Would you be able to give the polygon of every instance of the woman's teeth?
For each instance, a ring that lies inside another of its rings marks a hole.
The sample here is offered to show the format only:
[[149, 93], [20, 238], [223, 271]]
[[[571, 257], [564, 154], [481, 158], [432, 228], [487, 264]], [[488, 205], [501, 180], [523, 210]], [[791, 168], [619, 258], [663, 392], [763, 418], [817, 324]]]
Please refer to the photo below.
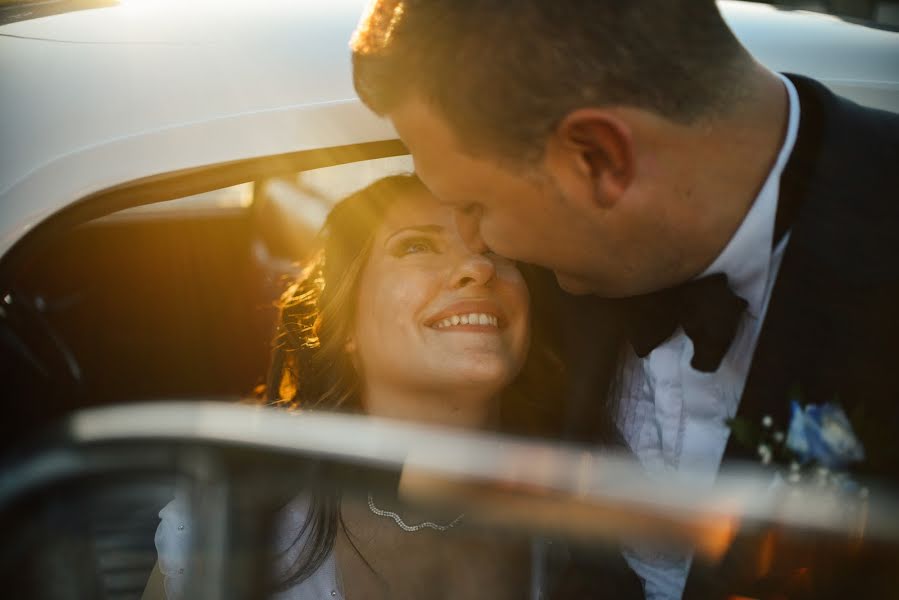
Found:
[[438, 329], [461, 325], [477, 325], [498, 327], [498, 318], [492, 314], [480, 313], [472, 313], [468, 314], [454, 315], [441, 320], [432, 326]]

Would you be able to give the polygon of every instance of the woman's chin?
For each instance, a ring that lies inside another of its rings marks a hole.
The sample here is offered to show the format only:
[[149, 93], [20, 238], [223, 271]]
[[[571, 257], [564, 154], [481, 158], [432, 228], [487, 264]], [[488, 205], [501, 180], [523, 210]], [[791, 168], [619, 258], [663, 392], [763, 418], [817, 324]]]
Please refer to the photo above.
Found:
[[483, 387], [485, 391], [493, 395], [497, 394], [513, 380], [518, 370], [507, 361], [495, 356], [473, 356], [457, 362], [446, 361], [441, 365], [439, 378], [446, 383], [447, 387], [459, 386], [460, 389], [470, 389], [474, 387]]

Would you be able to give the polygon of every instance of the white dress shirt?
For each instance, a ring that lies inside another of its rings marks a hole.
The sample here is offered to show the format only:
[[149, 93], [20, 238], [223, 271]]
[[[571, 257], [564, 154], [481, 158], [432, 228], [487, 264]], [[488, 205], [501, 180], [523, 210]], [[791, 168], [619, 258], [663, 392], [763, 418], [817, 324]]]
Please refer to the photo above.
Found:
[[[731, 290], [748, 302], [734, 339], [719, 368], [711, 373], [696, 371], [690, 364], [693, 354], [692, 342], [681, 329], [641, 360], [631, 349], [623, 363], [617, 424], [628, 444], [648, 472], [689, 472], [712, 484], [719, 468], [730, 431], [725, 421], [736, 414], [788, 236], [772, 251], [772, 243], [781, 175], [795, 143], [799, 120], [799, 105], [796, 90], [789, 80], [781, 76], [789, 97], [789, 114], [785, 138], [774, 165], [742, 223], [723, 251], [700, 277], [718, 273], [726, 273]], [[632, 546], [624, 552], [627, 562], [643, 581], [646, 599], [681, 598], [692, 556], [690, 548], [661, 548], [653, 546]]]

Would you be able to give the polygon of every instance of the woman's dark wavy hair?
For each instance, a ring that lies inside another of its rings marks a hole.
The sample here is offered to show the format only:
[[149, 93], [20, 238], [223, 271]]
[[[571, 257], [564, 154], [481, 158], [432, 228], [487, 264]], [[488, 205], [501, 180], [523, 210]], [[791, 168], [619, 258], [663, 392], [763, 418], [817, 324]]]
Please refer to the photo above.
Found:
[[[360, 382], [345, 347], [356, 313], [359, 283], [377, 230], [391, 206], [397, 199], [428, 191], [416, 175], [397, 175], [381, 179], [343, 199], [332, 208], [319, 237], [319, 247], [301, 273], [281, 297], [279, 322], [274, 341], [265, 397], [268, 404], [296, 410], [325, 410], [361, 413]], [[563, 399], [559, 397], [564, 377], [558, 329], [555, 325], [555, 285], [550, 274], [537, 269], [521, 266], [531, 297], [531, 345], [524, 367], [518, 376], [502, 394], [499, 427], [502, 432], [520, 435], [554, 437], [560, 432], [563, 415]], [[333, 548], [338, 529], [342, 525], [339, 491], [313, 494], [307, 519], [295, 542], [302, 545], [299, 557], [279, 587], [287, 588], [309, 577], [319, 568]]]

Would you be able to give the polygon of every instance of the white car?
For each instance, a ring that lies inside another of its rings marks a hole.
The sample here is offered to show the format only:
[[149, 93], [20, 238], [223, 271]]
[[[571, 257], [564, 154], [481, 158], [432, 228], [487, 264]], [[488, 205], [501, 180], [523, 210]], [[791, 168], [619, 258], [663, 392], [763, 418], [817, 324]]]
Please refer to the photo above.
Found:
[[[302, 256], [333, 200], [390, 171], [411, 169], [411, 162], [389, 123], [372, 115], [357, 99], [351, 84], [348, 39], [363, 9], [363, 0], [223, 2], [196, 0], [128, 0], [104, 6], [0, 25], [0, 306], [17, 332], [57, 376], [51, 386], [80, 394], [71, 406], [196, 393], [246, 394], [258, 381], [264, 365], [274, 298], [286, 265]], [[773, 69], [809, 75], [862, 103], [899, 112], [899, 34], [816, 14], [783, 10], [748, 2], [721, 2], [727, 21], [758, 59]]]
[[[218, 525], [227, 522], [228, 499], [255, 467], [270, 474], [289, 456], [322, 456], [398, 470], [413, 457], [434, 472], [524, 485], [530, 509], [547, 511], [543, 526], [568, 534], [584, 533], [583, 521], [567, 521], [535, 488], [551, 489], [558, 501], [608, 500], [603, 483], [617, 478], [618, 498], [655, 496], [655, 505], [638, 507], [625, 524], [650, 523], [698, 543], [710, 535], [705, 516], [744, 499], [739, 509], [765, 519], [775, 518], [758, 500], [758, 488], [740, 482], [699, 502], [683, 484], [672, 483], [665, 499], [627, 476], [627, 467], [606, 456], [598, 472], [585, 450], [450, 435], [441, 439], [415, 430], [324, 418], [301, 426], [301, 441], [286, 416], [236, 404], [156, 404], [161, 400], [247, 397], [264, 376], [278, 292], [336, 199], [388, 173], [411, 170], [411, 160], [392, 127], [362, 106], [352, 87], [348, 41], [363, 9], [363, 0], [257, 0], [247, 3], [191, 0], [124, 0], [104, 6], [0, 24], [0, 374], [4, 413], [0, 434], [7, 459], [0, 471], [0, 588], [43, 592], [46, 597], [86, 597], [119, 589], [123, 598], [141, 586], [154, 559], [151, 540], [159, 504], [176, 482], [188, 482]], [[754, 2], [720, 2], [728, 23], [759, 60], [775, 70], [809, 75], [860, 103], [899, 112], [899, 34], [817, 14], [780, 10]], [[85, 529], [103, 523], [111, 532], [85, 542], [80, 528], [67, 539], [59, 514], [85, 514]], [[776, 518], [826, 530], [830, 513], [809, 510], [783, 509]], [[243, 572], [222, 553], [208, 565], [223, 577]], [[241, 597], [241, 591], [210, 582], [204, 597]], [[231, 452], [238, 446], [253, 450], [254, 468], [244, 470]], [[34, 574], [45, 568], [71, 578], [69, 589]], [[449, 455], [470, 457], [454, 462], [424, 451], [437, 440]], [[35, 442], [32, 437], [52, 423], [62, 423], [57, 437]], [[502, 521], [494, 496], [487, 496], [485, 518]], [[520, 466], [537, 456], [553, 469], [537, 471]], [[620, 528], [587, 528], [590, 537], [621, 533]], [[115, 551], [115, 540], [126, 540], [131, 563]], [[10, 573], [26, 573], [13, 589], [3, 584]], [[97, 474], [107, 477], [98, 489], [83, 483]]]
[[[391, 126], [362, 108], [352, 88], [347, 42], [365, 3], [360, 0], [335, 0], [326, 4], [288, 0], [245, 3], [189, 0], [126, 0], [116, 5], [0, 25], [0, 132], [3, 142], [0, 166], [0, 257], [63, 210], [72, 211], [76, 204], [106, 204], [103, 195], [114, 188], [140, 185], [142, 196], [92, 213], [110, 212], [127, 204], [139, 204], [215, 189], [217, 183], [249, 181], [275, 171], [285, 172], [402, 152], [391, 143], [368, 151], [362, 144], [396, 140]], [[771, 69], [808, 75], [861, 103], [899, 112], [899, 35], [824, 15], [784, 10], [748, 2], [720, 2], [725, 18], [753, 54]], [[208, 181], [215, 166], [251, 168], [245, 161], [263, 159], [252, 171], [221, 182]], [[298, 153], [357, 146], [356, 155], [333, 154], [304, 165]], [[183, 187], [175, 190], [165, 184], [178, 176]], [[199, 168], [191, 177], [184, 171]]]

